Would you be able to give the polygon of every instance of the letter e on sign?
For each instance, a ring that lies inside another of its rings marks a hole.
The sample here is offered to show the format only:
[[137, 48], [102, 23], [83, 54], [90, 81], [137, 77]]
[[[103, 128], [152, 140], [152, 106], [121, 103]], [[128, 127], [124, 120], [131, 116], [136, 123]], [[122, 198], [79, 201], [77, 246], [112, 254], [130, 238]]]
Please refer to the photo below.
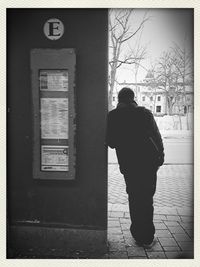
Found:
[[49, 19], [44, 25], [44, 28], [43, 28], [45, 36], [49, 39], [52, 40], [57, 40], [62, 37], [62, 36], [64, 32], [64, 26], [62, 22], [58, 19], [54, 18]]

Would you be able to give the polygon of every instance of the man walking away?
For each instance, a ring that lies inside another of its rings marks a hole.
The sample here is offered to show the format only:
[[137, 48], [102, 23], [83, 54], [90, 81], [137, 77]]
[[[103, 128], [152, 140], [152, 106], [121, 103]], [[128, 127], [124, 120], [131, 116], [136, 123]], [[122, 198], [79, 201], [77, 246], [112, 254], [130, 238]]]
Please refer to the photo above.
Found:
[[115, 148], [121, 173], [124, 175], [129, 202], [129, 207], [131, 222], [130, 231], [137, 244], [143, 246], [150, 246], [154, 240], [155, 228], [153, 222], [153, 197], [156, 189], [157, 171], [164, 161], [164, 151], [162, 139], [152, 113], [146, 108], [138, 106], [134, 99], [134, 92], [129, 88], [124, 87], [118, 94], [118, 103], [117, 108], [109, 112], [107, 122], [107, 145], [112, 148]]

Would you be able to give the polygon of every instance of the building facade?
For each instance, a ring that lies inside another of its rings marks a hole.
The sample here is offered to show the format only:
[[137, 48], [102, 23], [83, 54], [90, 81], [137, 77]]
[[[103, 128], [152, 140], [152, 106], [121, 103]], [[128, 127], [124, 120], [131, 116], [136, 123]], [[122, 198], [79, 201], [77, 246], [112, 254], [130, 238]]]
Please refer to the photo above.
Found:
[[137, 83], [127, 83], [126, 81], [117, 84], [116, 89], [113, 95], [113, 107], [116, 107], [117, 103], [117, 93], [121, 88], [125, 87], [129, 87], [134, 91], [135, 95], [135, 99], [138, 104], [145, 107], [150, 110], [151, 110], [154, 116], [175, 115], [179, 115], [183, 116], [189, 113], [193, 113], [194, 107], [194, 101], [193, 84], [177, 84], [175, 88], [175, 86], [166, 87], [166, 91], [159, 83], [155, 82], [155, 80], [152, 73], [149, 71], [146, 76], [143, 82]]

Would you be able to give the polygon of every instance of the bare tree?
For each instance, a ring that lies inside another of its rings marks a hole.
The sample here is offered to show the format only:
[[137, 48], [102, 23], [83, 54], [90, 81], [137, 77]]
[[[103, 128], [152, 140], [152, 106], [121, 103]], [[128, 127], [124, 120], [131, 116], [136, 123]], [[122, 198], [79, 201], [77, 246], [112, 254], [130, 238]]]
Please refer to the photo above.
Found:
[[181, 86], [181, 89], [184, 100], [184, 104], [186, 115], [187, 129], [189, 130], [190, 127], [189, 126], [188, 111], [189, 107], [187, 102], [186, 93], [186, 84], [193, 84], [193, 74], [194, 76], [193, 69], [193, 57], [191, 53], [186, 50], [185, 46], [182, 48], [178, 45], [175, 43], [174, 42], [174, 46], [171, 48], [173, 52], [173, 63], [178, 74], [178, 81]]
[[117, 69], [125, 64], [139, 64], [138, 60], [142, 60], [143, 52], [139, 50], [134, 51], [130, 50], [126, 54], [122, 53], [125, 43], [126, 43], [140, 32], [144, 25], [149, 19], [146, 11], [142, 19], [135, 29], [133, 29], [133, 25], [131, 25], [130, 20], [131, 16], [135, 13], [133, 9], [111, 9], [109, 15], [109, 25], [110, 39], [110, 43], [109, 47], [111, 52], [111, 56], [109, 62], [109, 109], [113, 108], [112, 107], [112, 99], [114, 87], [115, 86]]
[[178, 74], [176, 70], [174, 65], [174, 61], [172, 57], [171, 51], [166, 51], [168, 52], [163, 52], [163, 53], [159, 60], [156, 71], [156, 77], [158, 84], [158, 88], [163, 90], [165, 92], [166, 100], [166, 113], [170, 115], [172, 115], [173, 107], [176, 102], [177, 91], [177, 87], [173, 85], [177, 84]]
[[173, 47], [163, 53], [159, 59], [156, 69], [156, 77], [158, 85], [158, 88], [162, 89], [165, 93], [166, 99], [166, 113], [173, 116], [173, 108], [175, 104], [178, 110], [179, 119], [180, 125], [180, 129], [182, 129], [182, 122], [181, 117], [183, 114], [183, 106], [186, 113], [187, 129], [189, 129], [188, 112], [188, 107], [186, 95], [186, 84], [193, 84], [193, 63], [191, 54], [188, 53], [186, 49], [181, 47], [174, 43]]
[[139, 70], [140, 68], [141, 67], [147, 71], [147, 70], [143, 65], [142, 67], [141, 60], [145, 58], [147, 49], [147, 45], [143, 46], [141, 46], [141, 39], [143, 31], [142, 29], [140, 32], [140, 35], [138, 39], [135, 44], [135, 47], [133, 49], [129, 49], [132, 51], [132, 54], [138, 55], [135, 60], [135, 64], [133, 64], [134, 76], [135, 81], [136, 85], [135, 91], [136, 95], [136, 99], [138, 96], [138, 85], [137, 87], [138, 78], [137, 80]]

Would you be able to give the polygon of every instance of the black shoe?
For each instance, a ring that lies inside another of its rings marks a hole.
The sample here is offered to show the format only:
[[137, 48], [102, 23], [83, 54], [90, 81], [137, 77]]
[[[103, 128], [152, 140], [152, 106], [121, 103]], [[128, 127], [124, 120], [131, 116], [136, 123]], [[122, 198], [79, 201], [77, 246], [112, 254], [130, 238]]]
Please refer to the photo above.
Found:
[[145, 242], [138, 240], [136, 240], [136, 244], [141, 247], [143, 247], [147, 249], [149, 249], [153, 247], [155, 245], [156, 241], [154, 238], [153, 240], [149, 242]]
[[141, 247], [142, 245], [143, 247], [143, 242], [138, 240], [135, 240], [135, 242], [137, 245]]
[[143, 247], [146, 249], [150, 249], [155, 245], [156, 241], [154, 238], [153, 241], [149, 243], [150, 242], [144, 243], [143, 242]]

